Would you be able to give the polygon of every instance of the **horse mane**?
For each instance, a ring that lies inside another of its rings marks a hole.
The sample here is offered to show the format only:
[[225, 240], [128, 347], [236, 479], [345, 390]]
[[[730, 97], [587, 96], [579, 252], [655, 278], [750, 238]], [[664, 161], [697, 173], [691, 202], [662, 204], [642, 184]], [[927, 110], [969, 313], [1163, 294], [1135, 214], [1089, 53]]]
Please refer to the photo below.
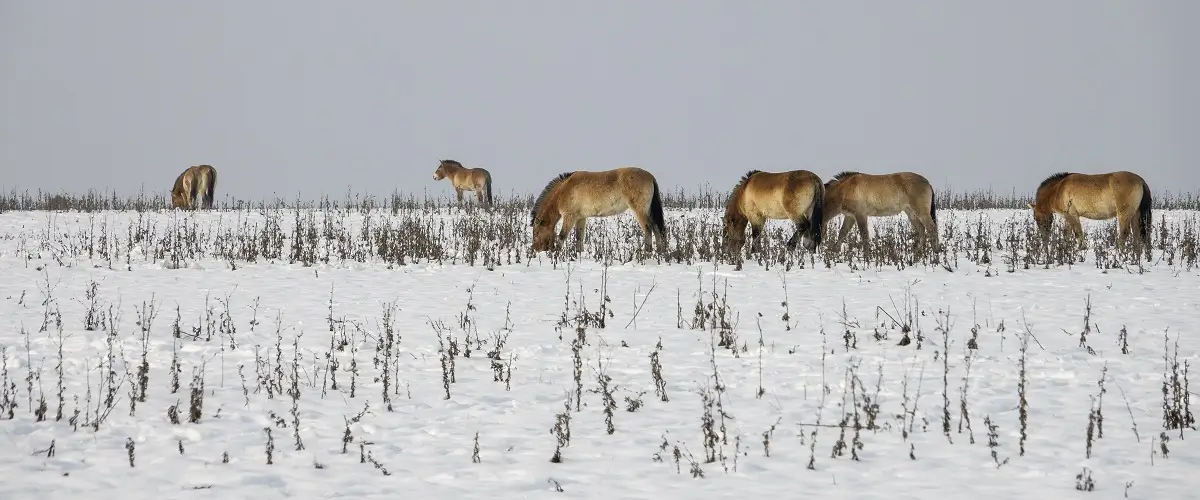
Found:
[[458, 161], [450, 159], [444, 159], [440, 162], [444, 164], [450, 164], [448, 165], [459, 167], [463, 167], [463, 165]]
[[726, 202], [726, 215], [736, 215], [740, 216], [740, 210], [737, 214], [733, 214], [733, 209], [743, 192], [745, 185], [753, 175], [763, 172], [755, 169], [747, 171], [734, 186]]
[[834, 181], [842, 180], [850, 176], [859, 174], [861, 172], [853, 171], [843, 171], [834, 175], [831, 179]]
[[859, 173], [852, 170], [844, 170], [835, 174], [826, 181], [825, 182], [825, 187], [833, 186], [833, 183], [837, 182], [853, 175], [858, 175]]
[[1039, 190], [1047, 185], [1052, 182], [1060, 180], [1071, 174], [1070, 172], [1058, 172], [1048, 177], [1039, 184], [1038, 188]]
[[758, 170], [750, 170], [744, 174], [738, 182], [734, 186], [731, 192], [730, 201], [741, 191], [748, 180], [754, 175], [763, 171]]
[[531, 211], [531, 221], [536, 218], [543, 204], [551, 191], [559, 184], [575, 173], [576, 172], [565, 172], [560, 174], [548, 183], [535, 201]]

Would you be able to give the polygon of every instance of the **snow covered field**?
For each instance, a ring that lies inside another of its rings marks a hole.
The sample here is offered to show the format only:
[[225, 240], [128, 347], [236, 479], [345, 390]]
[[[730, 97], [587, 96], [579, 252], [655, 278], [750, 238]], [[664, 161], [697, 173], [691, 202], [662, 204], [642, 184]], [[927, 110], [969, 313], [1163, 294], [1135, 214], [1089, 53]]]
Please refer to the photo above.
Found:
[[775, 496], [829, 498], [1191, 498], [1200, 486], [1200, 463], [1186, 383], [1200, 347], [1200, 272], [1195, 263], [1199, 212], [1156, 210], [1151, 262], [1120, 258], [1104, 240], [1114, 223], [1084, 223], [1092, 233], [1089, 248], [1046, 266], [1045, 255], [1030, 255], [1028, 211], [942, 211], [938, 215], [946, 251], [938, 256], [904, 256], [905, 221], [875, 220], [877, 260], [868, 265], [826, 242], [820, 256], [781, 254], [789, 225], [772, 222], [774, 261], [713, 264], [710, 256], [720, 212], [668, 210], [674, 257], [636, 257], [640, 234], [630, 215], [592, 222], [589, 246], [577, 259], [528, 258], [527, 212], [516, 209], [497, 215], [439, 211], [342, 213], [249, 209], [191, 214], [172, 212], [12, 212], [0, 214], [0, 471], [0, 498], [284, 498], [715, 498]]

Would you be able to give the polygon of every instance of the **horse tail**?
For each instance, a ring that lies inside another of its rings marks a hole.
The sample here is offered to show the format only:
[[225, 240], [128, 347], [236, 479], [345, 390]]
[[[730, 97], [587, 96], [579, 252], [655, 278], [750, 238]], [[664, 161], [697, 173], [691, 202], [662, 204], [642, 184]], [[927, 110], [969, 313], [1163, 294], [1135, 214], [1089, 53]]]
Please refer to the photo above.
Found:
[[656, 179], [652, 179], [653, 192], [650, 204], [650, 215], [651, 227], [660, 234], [665, 236], [666, 230], [665, 217], [662, 204], [659, 186]]
[[813, 196], [812, 211], [807, 232], [807, 236], [814, 244], [814, 248], [820, 246], [822, 242], [822, 231], [824, 211], [824, 194], [825, 188], [823, 183], [818, 179], [813, 182]]
[[486, 201], [489, 206], [493, 204], [492, 179], [490, 172], [485, 170], [484, 173], [485, 180], [484, 181], [484, 185]]
[[936, 213], [937, 209], [936, 204], [936, 195], [931, 188], [930, 207], [929, 214], [932, 221], [936, 226], [937, 223], [937, 218]]
[[215, 189], [217, 178], [217, 173], [214, 167], [208, 170], [209, 174], [209, 177], [206, 183], [205, 202], [207, 208], [212, 208], [214, 203]]
[[1152, 199], [1150, 189], [1147, 183], [1142, 181], [1142, 196], [1138, 207], [1139, 221], [1139, 235], [1145, 245], [1150, 243], [1150, 233], [1152, 221]]
[[205, 178], [199, 169], [192, 169], [188, 175], [191, 182], [188, 186], [189, 203], [190, 207], [188, 208], [196, 208], [200, 203], [197, 199], [203, 188], [202, 184]]

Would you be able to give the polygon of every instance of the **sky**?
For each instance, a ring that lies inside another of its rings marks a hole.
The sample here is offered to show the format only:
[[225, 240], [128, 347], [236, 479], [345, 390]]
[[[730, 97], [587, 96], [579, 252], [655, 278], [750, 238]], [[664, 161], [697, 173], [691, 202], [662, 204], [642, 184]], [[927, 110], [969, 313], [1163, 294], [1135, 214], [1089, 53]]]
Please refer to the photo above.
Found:
[[1200, 192], [1200, 30], [1200, 1], [1016, 0], [1006, 2], [805, 0], [513, 0], [437, 1], [217, 0], [202, 2], [0, 0], [0, 189], [78, 192], [93, 188], [125, 195], [168, 191], [179, 172], [191, 165], [210, 164], [218, 169], [218, 198], [262, 199], [402, 193], [452, 195], [450, 184], [431, 179], [439, 159], [490, 169], [497, 195], [537, 193], [557, 173], [635, 165], [653, 172], [664, 190], [728, 190], [746, 170], [812, 170], [824, 179], [844, 169], [866, 172], [916, 171], [939, 189], [1030, 193], [1044, 177], [1058, 171], [1101, 172], [1127, 169], [1141, 174], [1155, 191]]

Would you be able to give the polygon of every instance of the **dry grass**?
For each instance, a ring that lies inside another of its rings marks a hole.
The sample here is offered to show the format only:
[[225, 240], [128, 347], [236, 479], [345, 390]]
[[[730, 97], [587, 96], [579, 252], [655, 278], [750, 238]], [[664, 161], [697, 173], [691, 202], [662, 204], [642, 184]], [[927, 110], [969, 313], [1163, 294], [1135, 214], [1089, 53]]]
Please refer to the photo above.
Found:
[[[1080, 248], [1063, 232], [1061, 221], [1046, 240], [1039, 237], [1022, 195], [1003, 197], [984, 192], [963, 194], [939, 192], [939, 243], [914, 247], [911, 226], [900, 217], [871, 219], [871, 244], [864, 250], [853, 233], [841, 248], [834, 239], [840, 220], [830, 223], [824, 244], [814, 253], [785, 247], [792, 226], [779, 220], [767, 225], [763, 250], [757, 254], [729, 255], [721, 250], [720, 208], [726, 195], [710, 191], [697, 194], [664, 193], [670, 249], [651, 255], [635, 244], [642, 232], [631, 216], [589, 220], [588, 240], [578, 254], [567, 244], [561, 254], [534, 256], [530, 250], [529, 197], [498, 199], [493, 207], [460, 206], [442, 199], [393, 196], [380, 202], [370, 197], [350, 197], [340, 202], [324, 198], [316, 202], [224, 200], [216, 211], [189, 212], [168, 210], [165, 196], [122, 198], [115, 196], [29, 193], [0, 196], [0, 210], [50, 211], [45, 227], [22, 246], [27, 255], [51, 258], [64, 265], [80, 260], [103, 261], [111, 268], [129, 267], [135, 261], [156, 261], [175, 268], [201, 258], [216, 258], [235, 268], [248, 263], [283, 262], [307, 265], [381, 262], [393, 267], [417, 263], [462, 264], [487, 267], [528, 264], [532, 258], [556, 266], [562, 260], [588, 259], [608, 263], [709, 263], [791, 268], [844, 265], [857, 269], [939, 267], [952, 272], [965, 262], [988, 267], [989, 274], [1087, 262], [1103, 269], [1141, 269], [1143, 259], [1115, 245], [1115, 220], [1092, 225], [1086, 248]], [[1190, 269], [1196, 262], [1197, 216], [1193, 213], [1163, 217], [1166, 210], [1200, 210], [1200, 199], [1190, 195], [1157, 195], [1155, 219], [1151, 232], [1152, 255], [1170, 265]], [[116, 223], [111, 211], [132, 211], [137, 214]], [[1013, 209], [1017, 212], [992, 212], [988, 209]]]

